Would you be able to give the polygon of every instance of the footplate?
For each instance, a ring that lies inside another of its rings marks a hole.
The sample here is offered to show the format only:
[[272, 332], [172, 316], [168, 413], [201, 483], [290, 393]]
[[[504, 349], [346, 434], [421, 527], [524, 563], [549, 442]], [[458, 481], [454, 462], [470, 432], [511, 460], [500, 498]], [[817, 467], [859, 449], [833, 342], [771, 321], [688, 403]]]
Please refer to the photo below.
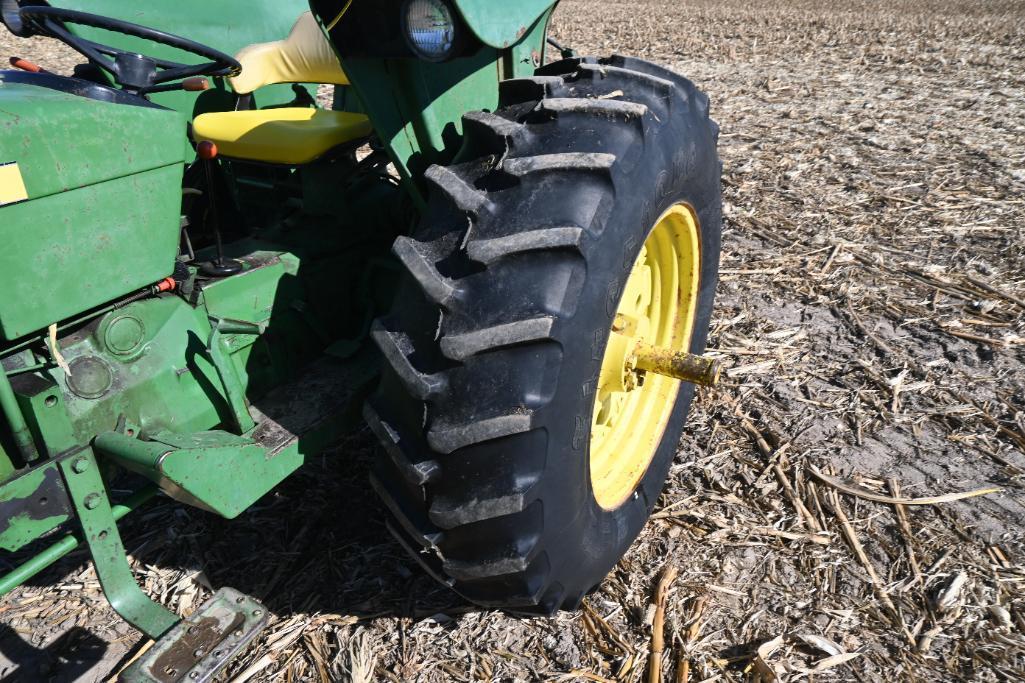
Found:
[[137, 661], [124, 671], [120, 680], [129, 683], [206, 683], [267, 625], [268, 617], [266, 608], [255, 599], [226, 586], [220, 589], [193, 615], [181, 621], [159, 640]]

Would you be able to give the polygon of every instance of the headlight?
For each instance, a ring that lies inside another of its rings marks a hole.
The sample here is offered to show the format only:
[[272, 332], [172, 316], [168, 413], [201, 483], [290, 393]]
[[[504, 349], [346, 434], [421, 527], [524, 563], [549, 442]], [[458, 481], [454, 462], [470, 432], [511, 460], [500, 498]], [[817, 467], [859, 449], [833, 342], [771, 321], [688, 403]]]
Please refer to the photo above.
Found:
[[418, 57], [428, 61], [439, 62], [448, 59], [456, 52], [458, 39], [458, 25], [454, 11], [444, 0], [407, 0], [402, 15], [404, 34], [409, 46]]

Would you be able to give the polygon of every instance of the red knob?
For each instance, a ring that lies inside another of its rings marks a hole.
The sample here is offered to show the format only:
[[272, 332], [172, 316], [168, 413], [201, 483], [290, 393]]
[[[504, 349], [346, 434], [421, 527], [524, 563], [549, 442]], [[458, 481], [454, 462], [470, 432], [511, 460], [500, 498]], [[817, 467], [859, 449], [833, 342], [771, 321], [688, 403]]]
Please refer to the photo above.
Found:
[[218, 151], [215, 143], [208, 141], [202, 141], [197, 146], [197, 153], [200, 159], [211, 160], [217, 157]]
[[44, 71], [42, 68], [32, 62], [22, 58], [12, 56], [9, 59], [9, 63], [14, 67], [28, 72], [39, 73]]
[[210, 82], [204, 77], [195, 77], [182, 80], [182, 86], [183, 90], [192, 92], [197, 91], [204, 91], [210, 89]]

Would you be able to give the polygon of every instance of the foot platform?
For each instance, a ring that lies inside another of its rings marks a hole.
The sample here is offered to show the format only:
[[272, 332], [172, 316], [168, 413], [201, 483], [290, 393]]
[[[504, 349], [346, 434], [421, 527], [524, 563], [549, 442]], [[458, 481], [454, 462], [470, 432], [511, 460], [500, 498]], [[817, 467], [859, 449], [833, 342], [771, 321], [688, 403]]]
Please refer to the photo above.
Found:
[[126, 683], [209, 683], [221, 669], [257, 635], [261, 632], [268, 622], [268, 613], [265, 607], [253, 598], [233, 589], [225, 587], [220, 589], [193, 615], [181, 621], [156, 642], [142, 657], [125, 670], [120, 679]]

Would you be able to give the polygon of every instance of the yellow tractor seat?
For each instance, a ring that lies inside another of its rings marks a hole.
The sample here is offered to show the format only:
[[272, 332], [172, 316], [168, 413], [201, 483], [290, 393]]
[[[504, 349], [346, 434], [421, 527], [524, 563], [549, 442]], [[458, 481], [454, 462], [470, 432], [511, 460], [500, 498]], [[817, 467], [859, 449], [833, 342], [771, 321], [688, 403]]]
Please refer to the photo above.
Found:
[[368, 136], [372, 129], [369, 119], [365, 115], [312, 108], [288, 107], [271, 109], [207, 113], [196, 117], [193, 123], [193, 137], [197, 142], [210, 141], [216, 145], [219, 155], [239, 159], [291, 165], [299, 165], [311, 162], [338, 145]]
[[[368, 136], [372, 130], [368, 117], [359, 114], [312, 108], [287, 107], [281, 108], [205, 113], [194, 118], [192, 132], [195, 142], [209, 141], [215, 144], [220, 155], [239, 159], [291, 165], [300, 165], [313, 161], [338, 145]], [[348, 80], [331, 45], [310, 11], [300, 15], [287, 37], [282, 40], [252, 45], [242, 49], [236, 56], [242, 67], [241, 74], [228, 79], [236, 93], [247, 94], [263, 86], [279, 83], [320, 83], [348, 85]]]

